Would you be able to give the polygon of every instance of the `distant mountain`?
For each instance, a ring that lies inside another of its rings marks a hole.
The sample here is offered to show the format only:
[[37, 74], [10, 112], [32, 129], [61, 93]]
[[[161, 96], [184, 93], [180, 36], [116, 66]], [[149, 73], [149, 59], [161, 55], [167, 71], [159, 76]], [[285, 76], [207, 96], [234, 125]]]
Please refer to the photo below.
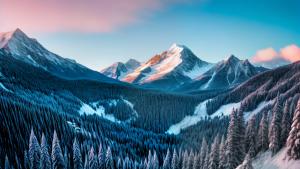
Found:
[[259, 66], [260, 66], [271, 69], [280, 67], [281, 66], [287, 65], [293, 63], [289, 61], [279, 57], [277, 58], [275, 58], [271, 60], [265, 61], [258, 61], [260, 62], [256, 61], [254, 62], [252, 61], [254, 65]]
[[127, 82], [144, 86], [145, 87], [160, 89], [168, 90], [172, 90], [185, 83], [194, 79], [197, 75], [201, 74], [211, 68], [212, 64], [201, 60], [189, 49], [185, 46], [176, 44], [174, 44], [167, 50], [160, 54], [156, 55], [123, 78], [120, 80]]
[[3, 49], [11, 54], [14, 58], [27, 63], [43, 69], [59, 77], [67, 79], [87, 79], [100, 81], [111, 82], [118, 82], [105, 76], [98, 72], [92, 70], [82, 65], [77, 63], [73, 60], [61, 57], [51, 52], [46, 49], [35, 39], [30, 38], [23, 32], [19, 29], [16, 29], [15, 31], [3, 33], [0, 34], [0, 49]]
[[180, 88], [177, 90], [188, 91], [205, 90], [226, 89], [231, 88], [238, 85], [247, 80], [253, 76], [266, 70], [265, 68], [261, 67], [256, 67], [251, 64], [248, 60], [241, 60], [236, 57], [232, 55], [227, 59], [222, 61], [213, 66], [213, 67], [203, 74], [201, 74], [191, 82], [184, 85]]
[[121, 79], [125, 77], [128, 74], [134, 71], [135, 69], [141, 65], [142, 64], [138, 61], [133, 59], [131, 59], [126, 62], [127, 63], [117, 62], [110, 66], [102, 70], [101, 73], [107, 76], [108, 77], [116, 79]]

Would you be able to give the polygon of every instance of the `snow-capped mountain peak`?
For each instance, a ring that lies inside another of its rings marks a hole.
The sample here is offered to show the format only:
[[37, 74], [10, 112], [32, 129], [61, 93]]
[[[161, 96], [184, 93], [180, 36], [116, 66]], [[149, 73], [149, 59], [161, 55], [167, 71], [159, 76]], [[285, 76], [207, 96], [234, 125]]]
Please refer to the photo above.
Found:
[[138, 61], [133, 59], [129, 59], [126, 63], [118, 62], [117, 62], [106, 68], [100, 71], [103, 73], [103, 74], [111, 78], [118, 79], [120, 79], [127, 75], [129, 73], [133, 72], [136, 68], [140, 66], [142, 64]]
[[0, 33], [0, 49], [10, 54], [9, 56], [13, 58], [26, 63], [43, 69], [55, 75], [63, 78], [72, 79], [89, 79], [102, 81], [109, 82], [115, 81], [106, 77], [100, 73], [89, 69], [86, 67], [77, 63], [73, 60], [64, 58], [49, 51], [45, 48], [35, 39], [28, 37], [21, 29], [17, 29], [10, 32]]
[[135, 70], [135, 71], [129, 74], [121, 80], [131, 83], [134, 83], [142, 85], [150, 86], [155, 88], [159, 88], [163, 86], [167, 86], [169, 88], [173, 88], [177, 87], [183, 83], [192, 79], [198, 75], [196, 74], [202, 73], [209, 69], [211, 64], [208, 63], [199, 59], [190, 49], [185, 46], [174, 43], [169, 49], [161, 53], [154, 56]]

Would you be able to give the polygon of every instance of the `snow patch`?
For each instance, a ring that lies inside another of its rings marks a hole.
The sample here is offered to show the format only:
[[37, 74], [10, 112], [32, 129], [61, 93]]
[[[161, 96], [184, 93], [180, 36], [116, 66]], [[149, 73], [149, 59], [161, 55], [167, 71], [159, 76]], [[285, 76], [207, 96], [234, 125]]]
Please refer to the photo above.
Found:
[[174, 134], [176, 135], [180, 133], [180, 131], [186, 128], [196, 124], [200, 121], [206, 116], [207, 116], [206, 105], [206, 103], [209, 101], [207, 100], [203, 102], [202, 102], [195, 108], [194, 115], [191, 115], [187, 116], [182, 120], [180, 122], [173, 125], [168, 129], [166, 133], [169, 134]]
[[239, 103], [232, 103], [225, 105], [221, 106], [217, 111], [210, 116], [211, 117], [213, 118], [217, 116], [222, 116], [222, 115], [226, 116], [231, 114], [229, 113], [231, 113], [233, 109], [239, 109], [241, 104], [241, 102], [237, 102]]
[[[219, 116], [229, 116], [233, 109], [239, 109], [241, 105], [241, 102], [236, 103], [232, 103], [225, 105], [221, 106], [216, 112], [211, 115], [207, 115], [206, 103], [211, 99], [209, 99], [197, 105], [196, 107], [193, 115], [189, 115], [185, 117], [179, 122], [170, 126], [168, 130], [165, 132], [168, 134], [173, 134], [177, 135], [178, 134], [184, 129], [194, 125], [201, 121], [204, 117], [209, 117], [213, 118]], [[254, 115], [260, 112], [264, 108], [269, 105], [275, 103], [273, 102], [275, 101], [272, 100], [268, 101], [264, 101], [259, 104], [255, 110], [247, 112], [244, 113], [244, 117], [246, 121], [249, 119]]]
[[284, 148], [272, 157], [270, 151], [265, 152], [257, 155], [257, 156], [252, 162], [254, 169], [299, 169], [300, 167], [300, 160], [288, 160], [286, 157], [286, 148]]
[[198, 77], [207, 71], [211, 68], [212, 68], [213, 64], [207, 64], [209, 65], [202, 66], [202, 67], [198, 65], [195, 65], [193, 69], [187, 72], [183, 72], [184, 75], [190, 77], [188, 78], [194, 79]]
[[82, 106], [79, 111], [79, 114], [82, 115], [86, 114], [87, 115], [91, 115], [95, 114], [99, 116], [104, 116], [105, 114], [105, 110], [103, 106], [99, 106], [97, 109], [93, 109], [90, 105], [83, 103]]
[[11, 90], [7, 89], [0, 81], [0, 89], [2, 89], [7, 92], [11, 92]]
[[271, 101], [264, 101], [260, 103], [257, 107], [257, 108], [252, 111], [246, 112], [244, 113], [244, 117], [246, 121], [250, 119], [252, 116], [257, 114], [261, 111], [266, 107], [269, 105], [273, 104], [274, 102], [274, 100], [269, 100]]

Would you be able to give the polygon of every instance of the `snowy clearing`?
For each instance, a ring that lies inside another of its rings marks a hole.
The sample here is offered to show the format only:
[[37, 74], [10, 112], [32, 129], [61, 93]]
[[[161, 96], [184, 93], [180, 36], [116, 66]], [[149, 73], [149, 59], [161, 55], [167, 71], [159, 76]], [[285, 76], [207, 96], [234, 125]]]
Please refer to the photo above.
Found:
[[187, 116], [182, 120], [180, 122], [173, 125], [168, 129], [166, 133], [169, 134], [175, 134], [175, 135], [179, 134], [181, 130], [196, 124], [203, 118], [206, 116], [207, 116], [206, 107], [206, 103], [209, 101], [207, 100], [203, 102], [202, 102], [195, 108], [194, 115]]
[[110, 114], [105, 114], [105, 108], [103, 106], [99, 106], [95, 109], [90, 106], [87, 104], [83, 103], [82, 106], [79, 111], [79, 114], [82, 115], [86, 114], [87, 115], [94, 115], [94, 114], [104, 118], [105, 119], [109, 120], [110, 121], [120, 123], [120, 121], [115, 118], [114, 115]]
[[[202, 102], [197, 106], [196, 107], [193, 115], [189, 115], [185, 117], [179, 122], [170, 126], [168, 130], [165, 132], [168, 134], [174, 134], [176, 135], [180, 133], [180, 131], [184, 129], [194, 125], [201, 121], [204, 117], [208, 116], [212, 118], [219, 116], [229, 116], [233, 109], [239, 109], [241, 104], [241, 102], [236, 103], [232, 103], [225, 105], [221, 106], [216, 112], [209, 116], [207, 113], [206, 104], [209, 100], [205, 100], [207, 101]], [[275, 103], [273, 102], [275, 101], [272, 100], [268, 101], [264, 101], [260, 103], [257, 107], [257, 108], [252, 111], [248, 112], [245, 112], [244, 115], [245, 120], [251, 119], [252, 115], [259, 113], [263, 108], [264, 108], [269, 105]]]
[[260, 154], [254, 159], [252, 164], [253, 164], [254, 169], [299, 169], [300, 167], [300, 160], [294, 161], [296, 160], [289, 160], [285, 159], [286, 155], [286, 148], [284, 148], [274, 156], [272, 157], [270, 151]]
[[264, 101], [259, 104], [255, 110], [247, 112], [244, 113], [244, 117], [246, 121], [250, 119], [252, 116], [257, 114], [265, 108], [265, 107], [274, 103], [274, 100], [269, 100], [271, 101]]

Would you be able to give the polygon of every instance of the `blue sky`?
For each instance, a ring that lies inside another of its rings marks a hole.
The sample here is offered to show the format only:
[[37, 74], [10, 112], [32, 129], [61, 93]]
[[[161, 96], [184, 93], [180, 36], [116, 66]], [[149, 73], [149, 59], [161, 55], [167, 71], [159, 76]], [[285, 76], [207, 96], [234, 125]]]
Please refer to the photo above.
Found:
[[206, 0], [187, 2], [173, 3], [169, 0], [167, 0], [162, 8], [156, 9], [147, 9], [135, 13], [137, 20], [120, 26], [115, 26], [114, 30], [104, 31], [94, 31], [90, 32], [66, 30], [52, 32], [34, 31], [28, 33], [39, 40], [45, 47], [62, 56], [74, 59], [83, 64], [95, 70], [100, 70], [114, 62], [119, 61], [125, 61], [130, 58], [134, 58], [141, 61], [145, 61], [155, 54], [159, 53], [169, 48], [172, 43], [183, 44], [187, 46], [201, 59], [211, 62], [216, 62], [232, 54], [234, 54], [242, 59], [249, 58], [255, 55], [258, 50], [271, 47], [278, 50], [288, 45], [293, 44], [300, 45], [300, 1], [294, 0]]

